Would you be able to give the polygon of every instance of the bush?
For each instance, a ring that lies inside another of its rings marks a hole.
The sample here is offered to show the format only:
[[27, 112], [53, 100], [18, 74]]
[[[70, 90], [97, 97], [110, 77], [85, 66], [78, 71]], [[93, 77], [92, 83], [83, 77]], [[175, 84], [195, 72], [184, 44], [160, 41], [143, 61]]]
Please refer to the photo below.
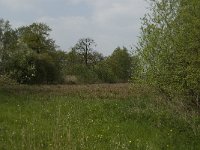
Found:
[[63, 81], [61, 73], [58, 65], [56, 64], [55, 59], [52, 58], [49, 54], [45, 53], [43, 54], [37, 54], [33, 55], [31, 62], [35, 67], [35, 74], [30, 83], [38, 83], [36, 84], [44, 83], [48, 84], [53, 83], [61, 83]]
[[116, 77], [109, 66], [107, 66], [109, 65], [105, 63], [107, 62], [103, 62], [99, 63], [95, 68], [95, 71], [100, 81], [101, 80], [102, 82], [111, 83], [116, 83], [117, 79]]
[[46, 53], [38, 54], [27, 48], [28, 49], [19, 50], [15, 53], [14, 53], [10, 59], [10, 62], [7, 68], [8, 71], [11, 78], [22, 84], [41, 84], [60, 83], [63, 81], [62, 76], [59, 65], [55, 60], [53, 57]]
[[34, 53], [28, 48], [27, 47], [23, 45], [24, 46], [19, 48], [21, 49], [16, 50], [14, 54], [13, 52], [12, 55], [10, 57], [8, 62], [9, 62], [6, 66], [6, 70], [11, 78], [15, 80], [19, 83], [28, 83], [32, 81], [34, 76], [35, 76], [35, 65], [31, 63], [31, 59], [32, 59]]
[[78, 80], [82, 83], [94, 83], [99, 82], [98, 76], [97, 75], [93, 69], [88, 67], [84, 65], [80, 65], [76, 67], [77, 71], [76, 69], [77, 73], [77, 75], [76, 73]]
[[68, 75], [64, 77], [64, 83], [67, 84], [77, 84], [78, 82], [78, 80], [76, 76], [74, 75]]
[[0, 86], [5, 85], [15, 85], [18, 83], [16, 81], [12, 79], [7, 75], [0, 75]]

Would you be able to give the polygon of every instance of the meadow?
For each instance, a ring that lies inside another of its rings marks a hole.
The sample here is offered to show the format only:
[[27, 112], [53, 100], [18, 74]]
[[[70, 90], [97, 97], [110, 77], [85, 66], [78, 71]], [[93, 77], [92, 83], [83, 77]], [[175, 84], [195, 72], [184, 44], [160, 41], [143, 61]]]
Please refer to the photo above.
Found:
[[119, 150], [123, 149], [130, 150], [158, 150], [162, 149], [187, 150], [196, 150], [200, 149], [200, 121], [199, 112], [191, 107], [178, 100], [170, 101], [166, 100], [163, 95], [152, 88], [145, 86], [141, 86], [126, 84], [103, 84], [95, 85], [52, 85], [30, 86], [23, 85], [1, 86], [0, 91], [0, 150], [78, 150]]

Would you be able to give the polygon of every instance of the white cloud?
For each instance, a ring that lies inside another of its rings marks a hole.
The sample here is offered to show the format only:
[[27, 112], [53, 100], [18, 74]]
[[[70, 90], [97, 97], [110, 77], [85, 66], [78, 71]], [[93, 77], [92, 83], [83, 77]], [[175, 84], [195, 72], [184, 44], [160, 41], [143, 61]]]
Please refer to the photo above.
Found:
[[16, 11], [28, 10], [33, 9], [34, 4], [35, 6], [36, 1], [28, 0], [0, 0], [0, 5], [5, 7], [9, 9], [9, 10]]
[[[121, 46], [123, 45], [127, 46], [136, 43], [137, 36], [139, 31], [140, 21], [139, 17], [143, 17], [146, 3], [142, 0], [0, 0], [0, 8], [5, 7], [13, 11], [18, 12], [23, 11], [28, 12], [33, 11], [32, 18], [36, 13], [40, 12], [37, 18], [33, 18], [32, 22], [44, 22], [48, 25], [53, 29], [52, 36], [56, 41], [58, 45], [60, 45], [62, 49], [67, 49], [75, 44], [79, 38], [86, 37], [90, 37], [94, 39], [98, 45], [98, 49], [105, 54], [110, 54], [117, 46]], [[75, 10], [70, 14], [66, 13], [58, 13], [62, 10], [53, 10], [48, 9], [47, 5], [51, 5], [51, 3], [55, 5], [66, 5], [66, 10], [72, 6]], [[80, 8], [82, 4], [89, 6], [92, 10], [88, 10], [89, 15], [81, 14], [77, 15], [76, 13], [79, 12], [79, 8], [75, 9], [78, 5]], [[24, 21], [17, 18], [13, 23], [18, 26]], [[48, 14], [53, 11], [59, 15], [56, 16], [52, 16]]]

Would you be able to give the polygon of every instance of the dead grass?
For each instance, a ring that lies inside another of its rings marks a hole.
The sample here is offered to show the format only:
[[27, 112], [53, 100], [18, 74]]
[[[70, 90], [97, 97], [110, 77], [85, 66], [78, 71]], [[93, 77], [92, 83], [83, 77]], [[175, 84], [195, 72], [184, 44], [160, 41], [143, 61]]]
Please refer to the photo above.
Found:
[[131, 97], [137, 97], [149, 95], [150, 92], [155, 94], [152, 95], [156, 95], [156, 91], [153, 91], [153, 89], [148, 87], [149, 86], [142, 86], [134, 85], [127, 83], [119, 83], [117, 84], [98, 84], [78, 85], [30, 85], [13, 85], [11, 86], [9, 85], [1, 87], [3, 89], [14, 94], [42, 94], [42, 95], [46, 94], [51, 95], [72, 96], [90, 97], [107, 98], [118, 98], [125, 99]]

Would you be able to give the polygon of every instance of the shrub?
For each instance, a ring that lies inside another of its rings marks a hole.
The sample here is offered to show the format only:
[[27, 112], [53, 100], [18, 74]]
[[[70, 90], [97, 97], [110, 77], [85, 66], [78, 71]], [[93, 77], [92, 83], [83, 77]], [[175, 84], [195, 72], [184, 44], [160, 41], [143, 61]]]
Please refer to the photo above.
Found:
[[0, 86], [5, 85], [15, 85], [18, 83], [16, 81], [12, 79], [7, 75], [0, 75]]
[[116, 83], [117, 79], [116, 77], [109, 66], [106, 62], [102, 62], [100, 63], [95, 67], [95, 71], [98, 77], [102, 82], [111, 83]]

